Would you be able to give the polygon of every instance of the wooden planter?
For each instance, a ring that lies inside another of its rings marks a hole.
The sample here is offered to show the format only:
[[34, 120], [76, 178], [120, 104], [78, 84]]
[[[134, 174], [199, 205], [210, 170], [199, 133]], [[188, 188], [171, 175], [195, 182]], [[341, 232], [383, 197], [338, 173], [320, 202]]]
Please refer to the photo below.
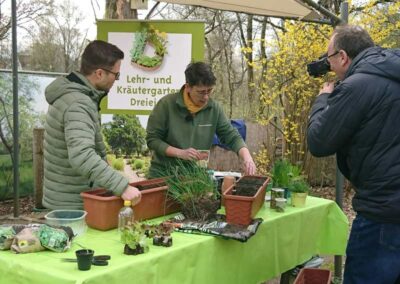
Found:
[[[118, 227], [118, 214], [123, 205], [123, 201], [120, 197], [114, 196], [109, 192], [104, 189], [97, 189], [90, 191], [81, 193], [84, 205], [84, 210], [88, 212], [86, 219], [87, 226], [100, 230], [110, 230]], [[138, 221], [149, 219], [173, 213], [179, 211], [179, 206], [171, 200], [167, 198], [167, 186], [164, 179], [158, 178], [131, 183], [130, 185], [136, 187], [141, 190], [142, 196], [141, 202], [133, 207], [134, 213], [134, 219]]]
[[[266, 188], [270, 178], [259, 176], [245, 176], [240, 179], [223, 193], [223, 195], [225, 202], [226, 220], [228, 223], [240, 225], [249, 225], [255, 216], [263, 205], [265, 200]], [[239, 186], [245, 184], [248, 186], [253, 186], [259, 188], [253, 196], [242, 196], [233, 194], [235, 187]], [[250, 180], [256, 180], [253, 184]]]

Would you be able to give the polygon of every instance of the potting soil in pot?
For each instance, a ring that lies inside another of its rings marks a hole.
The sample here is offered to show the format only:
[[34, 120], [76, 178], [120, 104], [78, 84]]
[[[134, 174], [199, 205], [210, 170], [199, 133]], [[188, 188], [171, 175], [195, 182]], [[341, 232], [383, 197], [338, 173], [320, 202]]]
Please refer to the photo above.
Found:
[[248, 196], [254, 196], [257, 192], [260, 187], [264, 184], [265, 180], [263, 179], [253, 177], [249, 176], [245, 176], [240, 179], [236, 184], [232, 192], [233, 195]]

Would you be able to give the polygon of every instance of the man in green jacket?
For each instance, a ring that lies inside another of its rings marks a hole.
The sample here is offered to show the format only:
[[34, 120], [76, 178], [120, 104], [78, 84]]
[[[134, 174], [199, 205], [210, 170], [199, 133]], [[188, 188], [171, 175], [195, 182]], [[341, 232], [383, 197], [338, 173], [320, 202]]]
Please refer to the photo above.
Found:
[[101, 131], [99, 108], [100, 101], [105, 96], [119, 76], [120, 67], [124, 54], [118, 47], [103, 41], [96, 40], [88, 44], [83, 53], [80, 72], [73, 72], [67, 76], [58, 78], [47, 87], [45, 93], [46, 99], [49, 104], [45, 127], [44, 154], [44, 185], [43, 206], [52, 209], [82, 209], [83, 205], [80, 193], [95, 187], [100, 187], [112, 191], [114, 195], [120, 196], [125, 200], [132, 200], [133, 204], [139, 203], [141, 196], [140, 191], [136, 188], [129, 186], [128, 179], [110, 167], [106, 160], [106, 153]]
[[211, 94], [216, 82], [216, 78], [213, 73], [211, 67], [207, 64], [202, 62], [190, 63], [185, 71], [186, 84], [181, 88], [180, 93], [170, 94], [162, 98], [157, 104], [151, 114], [148, 121], [146, 138], [148, 147], [153, 151], [153, 155], [149, 172], [150, 177], [162, 176], [166, 169], [166, 167], [178, 165], [178, 159], [187, 160], [202, 160], [202, 154], [201, 150], [210, 150], [215, 132], [222, 142], [239, 155], [242, 161], [245, 174], [254, 175], [256, 168], [250, 153], [238, 131], [232, 126], [224, 114], [220, 105], [210, 98]]

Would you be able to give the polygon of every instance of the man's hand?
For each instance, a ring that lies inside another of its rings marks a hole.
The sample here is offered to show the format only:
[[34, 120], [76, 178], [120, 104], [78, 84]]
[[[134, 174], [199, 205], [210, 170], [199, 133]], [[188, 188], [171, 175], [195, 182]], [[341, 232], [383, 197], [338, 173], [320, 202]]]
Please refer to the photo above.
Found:
[[132, 202], [132, 206], [133, 206], [139, 203], [141, 199], [141, 193], [137, 188], [130, 186], [128, 186], [120, 197], [124, 200], [129, 200]]
[[325, 82], [322, 87], [319, 93], [319, 95], [325, 93], [332, 93], [334, 89], [334, 82]]

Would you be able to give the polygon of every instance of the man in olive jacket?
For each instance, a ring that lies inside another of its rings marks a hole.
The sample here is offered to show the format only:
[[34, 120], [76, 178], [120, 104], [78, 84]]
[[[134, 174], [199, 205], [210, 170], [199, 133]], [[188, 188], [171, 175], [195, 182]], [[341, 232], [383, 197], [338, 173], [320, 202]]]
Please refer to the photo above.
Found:
[[325, 83], [312, 108], [308, 129], [308, 146], [312, 154], [319, 157], [337, 154], [338, 167], [354, 186], [355, 192], [353, 200], [353, 208], [358, 213], [353, 223], [346, 253], [346, 260], [343, 284], [365, 284], [400, 283], [400, 131], [399, 127], [400, 117], [400, 49], [385, 49], [375, 46], [371, 38], [365, 30], [356, 26], [343, 26], [335, 29], [328, 46], [327, 60], [341, 82], [335, 88], [333, 83]]
[[128, 185], [128, 180], [107, 164], [105, 147], [101, 132], [99, 105], [102, 98], [107, 95], [115, 80], [119, 80], [119, 73], [121, 62], [124, 56], [123, 52], [116, 46], [103, 41], [96, 40], [90, 43], [83, 52], [80, 72], [73, 72], [67, 76], [56, 79], [46, 89], [45, 94], [49, 107], [46, 118], [44, 148], [44, 185], [43, 206], [52, 209], [82, 209], [83, 205], [80, 193], [88, 190], [95, 186], [107, 189], [126, 200], [131, 200], [135, 204], [140, 201], [141, 194], [139, 190]]
[[216, 82], [216, 79], [209, 65], [202, 62], [196, 62], [188, 65], [185, 71], [186, 83], [178, 93], [167, 95], [161, 99], [153, 110], [148, 120], [146, 141], [149, 148], [153, 151], [153, 155], [149, 172], [151, 177], [162, 176], [167, 167], [179, 165], [179, 159], [184, 160], [202, 160], [202, 155], [201, 150], [210, 150], [215, 132], [220, 138], [222, 143], [229, 146], [242, 160], [242, 167], [245, 174], [251, 175], [255, 173], [256, 168], [247, 146], [238, 132], [230, 123], [224, 114], [221, 106], [210, 97]]

